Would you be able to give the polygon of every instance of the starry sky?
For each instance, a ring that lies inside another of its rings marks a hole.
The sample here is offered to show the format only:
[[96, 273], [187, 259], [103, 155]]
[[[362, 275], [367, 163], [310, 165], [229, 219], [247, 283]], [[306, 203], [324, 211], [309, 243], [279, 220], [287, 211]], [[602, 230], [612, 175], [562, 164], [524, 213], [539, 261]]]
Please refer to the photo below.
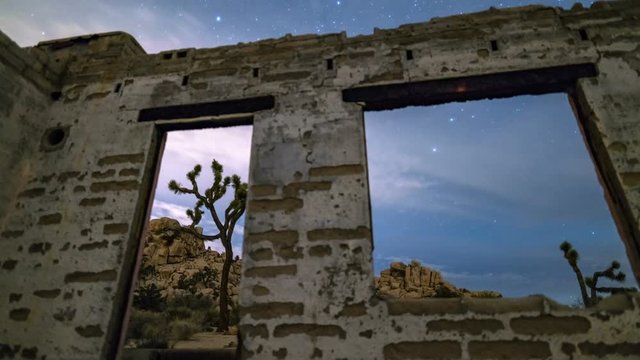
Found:
[[[446, 280], [464, 288], [497, 290], [510, 297], [542, 293], [564, 303], [573, 303], [579, 292], [575, 278], [557, 246], [562, 240], [570, 240], [580, 252], [583, 272], [592, 273], [615, 259], [622, 261], [623, 269], [630, 277], [625, 286], [635, 285], [626, 256], [565, 94], [552, 94], [450, 104], [365, 113], [375, 248], [374, 268], [377, 273], [391, 262], [416, 259], [443, 272]], [[372, 33], [374, 27], [391, 28], [407, 23], [422, 22], [431, 18], [485, 10], [492, 6], [497, 8], [527, 5], [532, 1], [498, 0], [190, 0], [180, 1], [0, 0], [0, 29], [22, 46], [31, 46], [43, 40], [110, 31], [125, 31], [133, 35], [149, 54], [175, 48], [206, 48], [289, 35], [346, 31], [348, 36]], [[169, 133], [151, 217], [171, 216], [186, 222], [185, 209], [193, 204], [188, 195], [176, 196], [165, 187], [170, 178], [185, 182], [184, 174], [196, 163], [204, 165], [201, 185], [211, 180], [208, 166], [214, 157], [225, 165], [225, 172], [247, 178], [252, 127], [242, 127]], [[569, 8], [575, 1], [539, 0], [535, 3]], [[240, 253], [243, 226], [238, 227], [234, 241], [235, 253]], [[202, 224], [210, 231], [212, 222]], [[593, 1], [579, 1], [588, 7]]]

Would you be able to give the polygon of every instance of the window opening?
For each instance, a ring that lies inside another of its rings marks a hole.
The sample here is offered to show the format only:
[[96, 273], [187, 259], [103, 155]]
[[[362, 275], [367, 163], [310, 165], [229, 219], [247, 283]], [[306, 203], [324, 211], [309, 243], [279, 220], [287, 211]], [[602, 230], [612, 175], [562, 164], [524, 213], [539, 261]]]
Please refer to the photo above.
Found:
[[[519, 297], [541, 293], [559, 302], [577, 306], [581, 299], [579, 286], [575, 275], [559, 247], [567, 239], [580, 254], [579, 265], [585, 276], [603, 270], [615, 259], [621, 263], [621, 270], [628, 275], [625, 283], [606, 285], [602, 279], [599, 286], [636, 286], [624, 248], [604, 199], [603, 193], [565, 94], [551, 94], [540, 96], [522, 96], [497, 100], [487, 100], [366, 113], [365, 118], [374, 239], [374, 271], [379, 292], [401, 297], [432, 297], [469, 296], [475, 291], [475, 296], [488, 297], [494, 296]], [[415, 283], [407, 273], [417, 275]]]

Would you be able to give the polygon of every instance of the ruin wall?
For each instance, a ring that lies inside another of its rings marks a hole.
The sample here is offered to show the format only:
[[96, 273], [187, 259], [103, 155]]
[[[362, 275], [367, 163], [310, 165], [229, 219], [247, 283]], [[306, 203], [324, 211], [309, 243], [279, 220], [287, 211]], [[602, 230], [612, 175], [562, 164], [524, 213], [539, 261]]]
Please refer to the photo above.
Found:
[[0, 262], [0, 358], [55, 359], [110, 359], [116, 355], [137, 260], [165, 131], [253, 123], [253, 132], [240, 294], [243, 359], [362, 359], [617, 358], [639, 354], [640, 297], [618, 296], [589, 311], [566, 308], [540, 296], [517, 299], [463, 299], [389, 300], [374, 296], [371, 221], [363, 111], [443, 102], [563, 91], [568, 93], [637, 279], [640, 275], [640, 21], [640, 3], [630, 0], [596, 2], [589, 10], [577, 5], [570, 10], [531, 6], [448, 17], [353, 37], [342, 34], [292, 36], [210, 49], [182, 49], [147, 55], [131, 36], [118, 32], [44, 42], [22, 50], [4, 36], [0, 40], [1, 111]]

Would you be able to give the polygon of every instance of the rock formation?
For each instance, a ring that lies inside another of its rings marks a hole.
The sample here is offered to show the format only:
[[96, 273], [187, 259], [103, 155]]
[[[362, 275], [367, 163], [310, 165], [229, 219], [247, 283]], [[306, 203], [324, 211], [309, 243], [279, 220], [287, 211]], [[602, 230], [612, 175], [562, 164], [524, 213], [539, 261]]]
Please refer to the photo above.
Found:
[[[162, 296], [169, 298], [188, 293], [200, 293], [217, 299], [224, 256], [215, 251], [206, 249], [203, 241], [185, 231], [177, 220], [164, 217], [157, 219], [150, 220], [147, 231], [144, 235], [145, 246], [139, 280], [140, 285], [147, 286], [153, 284], [160, 289]], [[229, 276], [229, 294], [236, 303], [240, 276], [240, 261], [239, 259], [232, 264]], [[195, 228], [201, 233], [201, 228]]]
[[414, 260], [408, 266], [401, 262], [394, 262], [390, 264], [390, 268], [382, 271], [380, 278], [376, 278], [375, 284], [378, 294], [384, 296], [389, 296], [397, 298], [415, 298], [438, 297], [485, 297], [492, 298], [503, 297], [500, 293], [493, 291], [472, 291], [462, 288], [458, 288], [444, 280], [440, 272], [434, 270], [423, 266], [419, 262]]
[[[217, 299], [224, 256], [215, 251], [206, 249], [203, 241], [183, 230], [178, 221], [170, 218], [161, 218], [150, 221], [147, 232], [144, 237], [145, 243], [143, 260], [139, 280], [141, 285], [147, 286], [153, 284], [159, 288], [163, 297], [171, 298], [178, 295], [199, 293]], [[493, 291], [472, 291], [457, 287], [445, 281], [440, 272], [423, 266], [417, 261], [412, 261], [409, 265], [399, 262], [391, 263], [389, 269], [383, 270], [375, 282], [378, 295], [402, 298], [455, 297], [502, 297], [500, 293]], [[241, 269], [241, 260], [237, 259], [233, 264], [230, 273], [229, 292], [233, 301], [237, 302], [238, 289]]]

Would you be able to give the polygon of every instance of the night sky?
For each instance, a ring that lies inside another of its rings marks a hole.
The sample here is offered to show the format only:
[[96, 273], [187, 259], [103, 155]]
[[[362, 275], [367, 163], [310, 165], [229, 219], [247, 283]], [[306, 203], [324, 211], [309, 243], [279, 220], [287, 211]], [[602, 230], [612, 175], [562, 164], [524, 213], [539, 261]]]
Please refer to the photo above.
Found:
[[[446, 279], [458, 286], [501, 291], [506, 297], [541, 293], [566, 303], [572, 303], [579, 292], [574, 276], [558, 248], [560, 241], [569, 239], [580, 252], [582, 269], [587, 275], [617, 258], [629, 277], [625, 286], [635, 285], [623, 247], [603, 198], [603, 194], [565, 94], [491, 100], [365, 113], [365, 121], [369, 161], [375, 249], [374, 266], [376, 273], [393, 261], [419, 260], [442, 271]], [[177, 48], [202, 48], [246, 42], [292, 34], [327, 33], [346, 31], [348, 36], [372, 33], [374, 27], [391, 28], [407, 23], [422, 22], [431, 18], [485, 10], [492, 6], [497, 8], [527, 5], [530, 1], [464, 0], [377, 0], [367, 1], [345, 0], [121, 1], [84, 1], [1, 0], [0, 5], [0, 29], [22, 46], [31, 46], [39, 41], [107, 31], [126, 31], [134, 36], [148, 53]], [[170, 133], [161, 169], [152, 216], [171, 216], [185, 220], [184, 210], [193, 203], [187, 195], [173, 195], [165, 186], [170, 178], [185, 182], [184, 174], [197, 162], [204, 165], [201, 188], [210, 178], [208, 166], [214, 157], [224, 164], [226, 173], [236, 173], [247, 179], [251, 126], [201, 131]], [[544, 0], [536, 3], [568, 8], [575, 2]], [[242, 230], [240, 226], [234, 239], [236, 254], [240, 250]], [[592, 1], [580, 1], [587, 7]]]

